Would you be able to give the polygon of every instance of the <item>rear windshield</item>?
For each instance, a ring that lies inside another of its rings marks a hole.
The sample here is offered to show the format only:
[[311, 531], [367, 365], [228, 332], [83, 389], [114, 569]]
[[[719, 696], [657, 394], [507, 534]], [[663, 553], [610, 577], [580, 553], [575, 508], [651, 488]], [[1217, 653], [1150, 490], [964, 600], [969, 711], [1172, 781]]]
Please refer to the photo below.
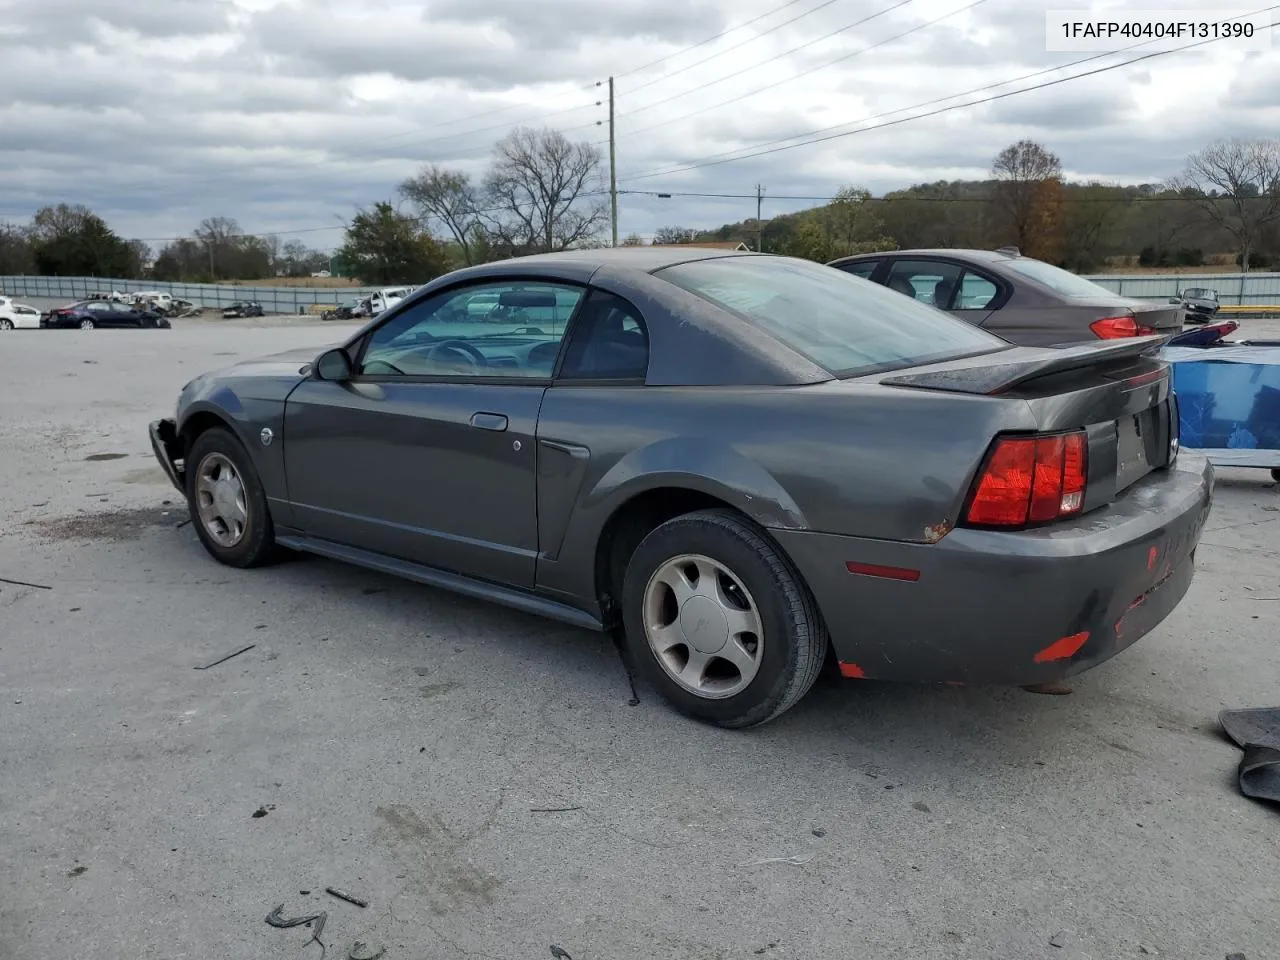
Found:
[[835, 268], [792, 258], [743, 256], [696, 261], [663, 268], [654, 274], [759, 326], [780, 341], [836, 376], [853, 376], [1008, 349], [1010, 344], [969, 324], [887, 288]]
[[1016, 272], [1052, 289], [1063, 296], [1078, 299], [1102, 297], [1110, 299], [1115, 297], [1116, 293], [1098, 284], [1070, 272], [1038, 260], [1026, 258], [1020, 258], [1003, 261], [1003, 265]]

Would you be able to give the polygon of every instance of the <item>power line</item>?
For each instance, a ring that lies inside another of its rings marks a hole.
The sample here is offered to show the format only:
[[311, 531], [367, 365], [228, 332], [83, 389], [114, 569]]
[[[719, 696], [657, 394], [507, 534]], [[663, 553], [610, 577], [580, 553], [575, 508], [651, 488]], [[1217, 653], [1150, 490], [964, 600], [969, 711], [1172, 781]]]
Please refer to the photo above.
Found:
[[[696, 88], [671, 95], [620, 115], [621, 120], [626, 118], [729, 80], [757, 70], [762, 67], [822, 41], [826, 40], [892, 12], [915, 0], [899, 0], [890, 7], [865, 17], [764, 60], [702, 84]], [[975, 6], [987, 0], [976, 0], [971, 6]]]
[[692, 63], [633, 88], [629, 92], [633, 93], [678, 75], [758, 40], [816, 12], [838, 1], [836, 0], [824, 0], [819, 5], [778, 24], [756, 35]]
[[[1065, 203], [1103, 203], [1202, 202], [1206, 197], [1162, 196], [1074, 197], [1070, 195], [1071, 188], [1080, 186], [1067, 183], [1059, 201]], [[910, 202], [963, 203], [994, 203], [994, 197], [954, 197], [920, 196], [909, 194], [890, 196], [857, 198], [856, 202], [881, 203]], [[747, 199], [756, 199], [757, 193], [718, 193], [712, 192], [619, 190], [620, 195], [645, 196], [666, 199], [670, 198]], [[812, 195], [768, 194], [770, 200], [829, 202], [847, 199], [839, 195]], [[1224, 195], [1207, 199], [1226, 201], [1255, 198]], [[1130, 187], [1102, 185], [1108, 189], [1135, 189]]]
[[729, 28], [715, 35], [674, 52], [627, 71], [615, 75], [615, 80], [638, 73], [720, 39], [729, 34], [745, 27], [752, 25], [802, 1], [800, 0], [788, 0], [786, 2], [761, 14], [754, 18]]
[[[698, 109], [671, 119], [622, 134], [623, 138], [631, 137], [711, 111], [797, 80], [823, 69], [859, 56], [879, 47], [913, 34], [980, 5], [988, 0], [974, 0], [966, 6], [942, 15], [905, 31], [801, 72], [792, 77], [763, 86], [710, 106]], [[859, 24], [853, 24], [843, 29], [848, 29]], [[727, 79], [739, 74], [731, 74]], [[631, 114], [622, 114], [624, 118]], [[737, 73], [749, 72], [745, 70]]]
[[[622, 179], [624, 183], [677, 173], [768, 155], [818, 143], [825, 142], [929, 117], [990, 102], [1057, 85], [1078, 79], [1107, 72], [1143, 61], [1183, 51], [1215, 42], [1219, 38], [1212, 38], [1170, 49], [1142, 55], [1133, 59], [1060, 78], [988, 97], [949, 106], [860, 129], [805, 139], [798, 142], [774, 147], [723, 159], [714, 159], [719, 155], [674, 166], [670, 168]], [[837, 125], [846, 126], [850, 123], [866, 122], [877, 117], [872, 117]], [[889, 113], [898, 113], [928, 104], [921, 104], [914, 107], [903, 108]], [[1275, 9], [1280, 5], [1276, 5], [1263, 10], [1255, 11], [1253, 15]], [[940, 99], [954, 99], [954, 96]], [[795, 136], [783, 139], [796, 139]], [[1272, 23], [1268, 29], [1276, 25]], [[1063, 65], [1068, 67], [1076, 64]]]

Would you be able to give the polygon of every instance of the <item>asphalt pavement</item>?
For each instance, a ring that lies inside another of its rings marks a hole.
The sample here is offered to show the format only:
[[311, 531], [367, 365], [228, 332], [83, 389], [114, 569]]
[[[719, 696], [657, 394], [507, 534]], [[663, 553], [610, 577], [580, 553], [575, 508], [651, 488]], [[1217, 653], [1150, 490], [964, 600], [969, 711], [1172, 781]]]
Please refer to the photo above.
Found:
[[[236, 359], [340, 339], [350, 325], [271, 320], [175, 323], [173, 331], [40, 331], [0, 338], [0, 777], [0, 959], [319, 958], [310, 928], [275, 929], [263, 920], [280, 904], [285, 918], [328, 912], [321, 939], [337, 960], [359, 939], [391, 960], [534, 960], [560, 950], [575, 960], [694, 960], [834, 958], [1203, 958], [1280, 956], [1278, 812], [1238, 795], [1233, 778], [1240, 753], [1217, 733], [1218, 710], [1280, 701], [1280, 491], [1264, 472], [1222, 470], [1192, 592], [1161, 628], [1057, 697], [1003, 689], [916, 687], [825, 679], [801, 705], [768, 727], [732, 734], [682, 720], [642, 688], [637, 705], [609, 639], [315, 558], [247, 572], [208, 559], [150, 451], [145, 424], [172, 411], [179, 388], [196, 374]], [[330, 885], [368, 902], [363, 908], [324, 893]]]

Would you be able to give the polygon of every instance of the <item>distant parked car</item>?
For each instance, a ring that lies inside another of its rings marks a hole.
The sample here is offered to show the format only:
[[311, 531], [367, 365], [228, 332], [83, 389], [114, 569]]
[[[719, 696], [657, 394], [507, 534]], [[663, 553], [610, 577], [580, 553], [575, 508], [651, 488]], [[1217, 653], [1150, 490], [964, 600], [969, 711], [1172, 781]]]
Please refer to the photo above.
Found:
[[265, 315], [262, 307], [258, 302], [243, 301], [234, 303], [222, 311], [222, 319], [229, 319], [249, 317], [261, 317]]
[[122, 327], [170, 329], [170, 322], [155, 311], [109, 300], [85, 300], [52, 310], [42, 320], [42, 325], [51, 329], [68, 328], [93, 329], [99, 327]]
[[33, 307], [28, 305], [16, 303], [9, 297], [0, 297], [0, 331], [6, 331], [16, 329], [37, 329], [40, 325], [40, 311]]
[[1180, 302], [1186, 310], [1186, 322], [1190, 323], [1203, 324], [1207, 323], [1215, 317], [1220, 307], [1217, 290], [1200, 287], [1190, 287], [1183, 290], [1180, 295]]
[[880, 284], [955, 316], [1019, 345], [1046, 346], [1153, 335], [1173, 336], [1182, 330], [1183, 305], [1124, 298], [1094, 282], [1044, 262], [1020, 255], [1014, 248], [993, 251], [965, 249], [910, 250], [852, 256], [833, 261], [828, 265]]

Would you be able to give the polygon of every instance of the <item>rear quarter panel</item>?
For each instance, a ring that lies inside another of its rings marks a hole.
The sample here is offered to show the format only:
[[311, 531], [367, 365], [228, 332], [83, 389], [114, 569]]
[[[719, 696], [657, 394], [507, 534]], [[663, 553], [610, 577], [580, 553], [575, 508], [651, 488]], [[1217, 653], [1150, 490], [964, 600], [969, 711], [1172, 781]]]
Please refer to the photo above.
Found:
[[540, 547], [547, 560], [539, 566], [539, 586], [584, 598], [594, 594], [594, 549], [609, 516], [633, 497], [656, 488], [683, 487], [718, 497], [767, 527], [923, 543], [935, 542], [955, 525], [961, 505], [993, 435], [1000, 430], [1030, 430], [1037, 426], [1026, 401], [886, 387], [867, 381], [837, 381], [801, 387], [555, 387], [546, 392], [538, 427]]

